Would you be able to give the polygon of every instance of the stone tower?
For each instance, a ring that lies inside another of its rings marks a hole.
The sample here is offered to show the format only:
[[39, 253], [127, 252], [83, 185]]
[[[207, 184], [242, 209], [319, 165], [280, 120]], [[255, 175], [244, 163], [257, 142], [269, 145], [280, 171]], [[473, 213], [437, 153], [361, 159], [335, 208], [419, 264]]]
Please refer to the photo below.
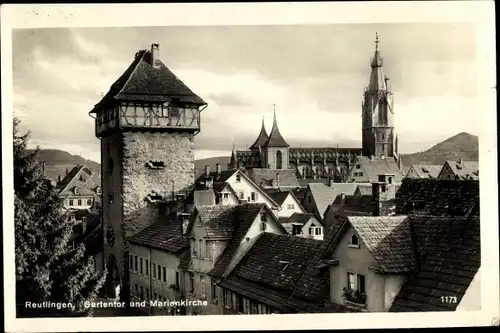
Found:
[[101, 141], [102, 208], [104, 241], [103, 260], [108, 270], [108, 277], [106, 283], [108, 295], [112, 296], [118, 292], [122, 301], [129, 301], [129, 259], [127, 237], [156, 221], [163, 212], [161, 203], [171, 200], [194, 183], [194, 137], [200, 130], [200, 114], [207, 104], [174, 75], [159, 59], [159, 44], [152, 44], [151, 49], [138, 51], [131, 65], [111, 87], [109, 91], [90, 113], [95, 120], [96, 135]]
[[272, 129], [267, 139], [264, 143], [262, 148], [263, 154], [263, 167], [271, 169], [289, 169], [289, 146], [280, 133], [277, 123], [276, 117], [276, 113], [274, 111], [273, 124]]
[[383, 60], [380, 56], [378, 35], [377, 33], [375, 44], [375, 53], [371, 63], [371, 72], [369, 84], [364, 93], [364, 99], [362, 103], [362, 148], [364, 156], [372, 156], [376, 158], [389, 157], [396, 157], [397, 151], [394, 129], [394, 117], [393, 96], [387, 81], [390, 80], [384, 75], [383, 66]]

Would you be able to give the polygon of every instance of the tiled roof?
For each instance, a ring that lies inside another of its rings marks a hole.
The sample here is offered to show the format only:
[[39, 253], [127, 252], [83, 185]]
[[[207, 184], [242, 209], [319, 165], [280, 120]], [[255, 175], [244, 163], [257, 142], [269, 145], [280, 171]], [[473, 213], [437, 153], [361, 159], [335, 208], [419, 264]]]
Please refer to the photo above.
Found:
[[[100, 197], [97, 193], [97, 188], [101, 186], [101, 179], [98, 172], [94, 172], [90, 169], [84, 165], [78, 165], [73, 168], [56, 186], [60, 196], [64, 196], [68, 195], [73, 196], [91, 196]], [[78, 188], [78, 194], [74, 193], [75, 188]]]
[[178, 268], [184, 270], [188, 270], [191, 263], [191, 253], [188, 251], [181, 253], [179, 263]]
[[398, 167], [396, 161], [393, 157], [381, 158], [374, 158], [372, 161], [369, 157], [363, 156], [358, 156], [357, 160], [366, 174], [368, 178], [370, 183], [374, 182], [378, 182], [378, 175], [383, 174], [394, 174], [394, 182], [400, 182], [403, 177], [401, 170], [400, 171]]
[[271, 189], [264, 189], [264, 192], [269, 196], [277, 203], [281, 206], [288, 196], [290, 195], [290, 191], [284, 191], [276, 189]]
[[271, 131], [268, 138], [267, 139], [264, 144], [264, 147], [289, 147], [289, 146], [281, 135], [277, 125], [276, 116], [274, 113], [273, 125]]
[[336, 193], [332, 187], [329, 187], [323, 184], [318, 184], [312, 183], [308, 185], [308, 186], [312, 196], [320, 215], [319, 218], [322, 219], [327, 208], [334, 200], [336, 196]]
[[264, 123], [264, 119], [263, 118], [261, 130], [256, 140], [250, 147], [250, 149], [258, 149], [259, 147], [263, 147], [269, 137], [266, 131]]
[[211, 190], [194, 190], [193, 194], [194, 198], [193, 198], [195, 206], [215, 205], [215, 194], [213, 189], [209, 189]]
[[297, 187], [299, 186], [296, 175], [295, 170], [291, 169], [278, 169], [258, 168], [255, 168], [247, 170], [247, 174], [254, 183], [259, 186], [272, 186], [272, 181], [276, 179], [276, 175], [279, 174], [279, 187]]
[[208, 237], [232, 238], [231, 237], [233, 233], [234, 227], [233, 221], [235, 217], [236, 211], [233, 206], [225, 205], [213, 205], [211, 206], [198, 206], [195, 208], [199, 215], [202, 224], [206, 231]]
[[345, 164], [354, 163], [355, 157], [361, 155], [362, 148], [337, 148], [329, 147], [327, 148], [289, 148], [289, 160], [291, 164], [296, 164], [298, 158], [299, 163], [310, 163], [313, 159], [315, 164], [320, 164], [325, 162], [329, 164], [339, 162], [339, 164]]
[[371, 184], [358, 184], [357, 189], [354, 193], [359, 192], [360, 195], [372, 195], [372, 189], [373, 189]]
[[479, 162], [475, 161], [445, 161], [450, 167], [455, 175], [462, 179], [470, 179], [479, 180]]
[[230, 243], [228, 245], [209, 273], [212, 277], [221, 277], [239, 247], [241, 241], [247, 232], [257, 216], [263, 208], [268, 207], [262, 203], [246, 203], [235, 206], [230, 206], [233, 213], [233, 231]]
[[294, 187], [296, 188], [292, 188], [291, 190], [295, 196], [299, 201], [302, 201], [305, 195], [307, 188], [308, 187]]
[[444, 165], [413, 165], [410, 167], [414, 169], [417, 174], [420, 178], [437, 178], [443, 166]]
[[316, 184], [318, 183], [323, 184], [326, 186], [328, 186], [330, 184], [330, 180], [328, 179], [323, 178], [319, 179], [304, 178], [300, 178], [299, 177], [298, 182], [301, 187], [307, 187], [307, 185], [312, 183]]
[[208, 176], [204, 173], [203, 173], [195, 180], [196, 188], [205, 188], [205, 181], [208, 179], [212, 179], [214, 185], [217, 183], [224, 183], [233, 175], [238, 171], [236, 170], [224, 170], [219, 173], [215, 171], [211, 171]]
[[479, 180], [452, 180], [430, 179], [413, 179], [405, 178], [396, 194], [396, 212], [399, 214], [411, 214], [415, 209], [429, 215], [444, 216], [464, 216], [468, 214], [479, 215]]
[[182, 102], [192, 103], [202, 105], [207, 105], [200, 97], [195, 94], [172, 72], [161, 62], [158, 69], [153, 68], [152, 63], [151, 50], [142, 50], [137, 52], [134, 60], [132, 63], [117, 81], [113, 84], [108, 92], [104, 97], [95, 107], [91, 112], [96, 112], [98, 108], [108, 102], [115, 100], [147, 101], [158, 102], [165, 102], [170, 101], [174, 98], [178, 98]]
[[289, 218], [287, 222], [290, 223], [304, 224], [308, 222], [311, 218], [315, 218], [313, 214], [305, 213], [293, 213]]
[[182, 219], [175, 214], [171, 214], [161, 221], [159, 221], [143, 229], [129, 238], [129, 242], [132, 243], [144, 246], [158, 249], [170, 252], [176, 253], [189, 247], [189, 240], [182, 235]]
[[[351, 211], [362, 213], [368, 213], [373, 214], [375, 207], [375, 203], [373, 199], [372, 195], [346, 195], [344, 199], [344, 203], [342, 208], [344, 212]], [[341, 197], [337, 196], [333, 204], [337, 205], [341, 205]]]
[[367, 217], [355, 216], [349, 216], [348, 220], [367, 248], [371, 253], [379, 265], [381, 270], [386, 273], [399, 273], [416, 271], [417, 268], [415, 254], [412, 243], [412, 239], [409, 220], [406, 216], [373, 216]]
[[[481, 265], [480, 228], [479, 218], [467, 219], [458, 217], [440, 218], [434, 218], [412, 217], [411, 219], [414, 225], [418, 246], [423, 257], [419, 272], [405, 283], [395, 298], [390, 309], [391, 312], [438, 311], [454, 311], [464, 295]], [[457, 303], [442, 302], [441, 296], [452, 296], [457, 297]]]

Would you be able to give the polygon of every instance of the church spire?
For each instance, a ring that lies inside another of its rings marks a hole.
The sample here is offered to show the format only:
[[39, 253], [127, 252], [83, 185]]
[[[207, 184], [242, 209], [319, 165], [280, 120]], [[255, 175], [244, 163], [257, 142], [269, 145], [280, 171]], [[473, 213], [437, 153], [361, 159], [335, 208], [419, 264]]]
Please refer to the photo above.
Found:
[[250, 147], [251, 150], [257, 150], [260, 148], [259, 147], [263, 146], [269, 137], [266, 131], [264, 122], [264, 118], [263, 116], [262, 121], [261, 130], [256, 140]]
[[375, 42], [375, 52], [371, 62], [371, 68], [372, 68], [369, 85], [367, 90], [370, 92], [376, 92], [388, 89], [387, 88], [386, 83], [386, 78], [383, 71], [383, 60], [380, 54], [379, 45], [379, 38], [378, 33], [376, 33]]
[[275, 104], [274, 107], [273, 126], [268, 138], [264, 144], [265, 147], [289, 147], [289, 146], [284, 139], [280, 133], [279, 129], [278, 128], [276, 117]]

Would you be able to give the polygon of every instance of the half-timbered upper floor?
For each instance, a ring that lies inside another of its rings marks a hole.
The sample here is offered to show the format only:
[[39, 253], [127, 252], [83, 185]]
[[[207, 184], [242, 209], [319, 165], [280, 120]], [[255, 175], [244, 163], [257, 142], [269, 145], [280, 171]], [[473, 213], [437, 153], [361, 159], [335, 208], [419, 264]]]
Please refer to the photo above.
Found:
[[117, 130], [142, 130], [185, 131], [200, 132], [200, 112], [207, 106], [206, 102], [194, 93], [166, 66], [159, 60], [159, 44], [153, 44], [150, 50], [144, 50], [137, 52], [134, 60], [130, 66], [114, 84], [103, 98], [89, 113], [94, 115], [96, 127], [96, 136], [100, 137]]

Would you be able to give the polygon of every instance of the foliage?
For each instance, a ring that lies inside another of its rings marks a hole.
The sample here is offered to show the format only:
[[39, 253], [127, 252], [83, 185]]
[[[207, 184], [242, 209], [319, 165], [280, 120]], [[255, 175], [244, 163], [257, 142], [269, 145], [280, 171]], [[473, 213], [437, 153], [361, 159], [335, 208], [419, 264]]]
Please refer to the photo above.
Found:
[[358, 291], [359, 290], [352, 290], [344, 287], [343, 290], [342, 296], [345, 300], [356, 303], [361, 304], [365, 304], [366, 300], [366, 294]]
[[[27, 151], [30, 133], [19, 135], [19, 119], [14, 119], [14, 197], [16, 285], [17, 317], [66, 316], [91, 315], [91, 309], [83, 306], [85, 300], [93, 300], [104, 283], [104, 276], [97, 273], [94, 269], [93, 258], [86, 254], [83, 244], [73, 250], [70, 240], [74, 225], [64, 212], [62, 204], [52, 183], [43, 177], [42, 163], [37, 159], [38, 148], [33, 151]], [[58, 309], [54, 307], [31, 308], [26, 306], [26, 302], [52, 304], [71, 303], [73, 307]]]

